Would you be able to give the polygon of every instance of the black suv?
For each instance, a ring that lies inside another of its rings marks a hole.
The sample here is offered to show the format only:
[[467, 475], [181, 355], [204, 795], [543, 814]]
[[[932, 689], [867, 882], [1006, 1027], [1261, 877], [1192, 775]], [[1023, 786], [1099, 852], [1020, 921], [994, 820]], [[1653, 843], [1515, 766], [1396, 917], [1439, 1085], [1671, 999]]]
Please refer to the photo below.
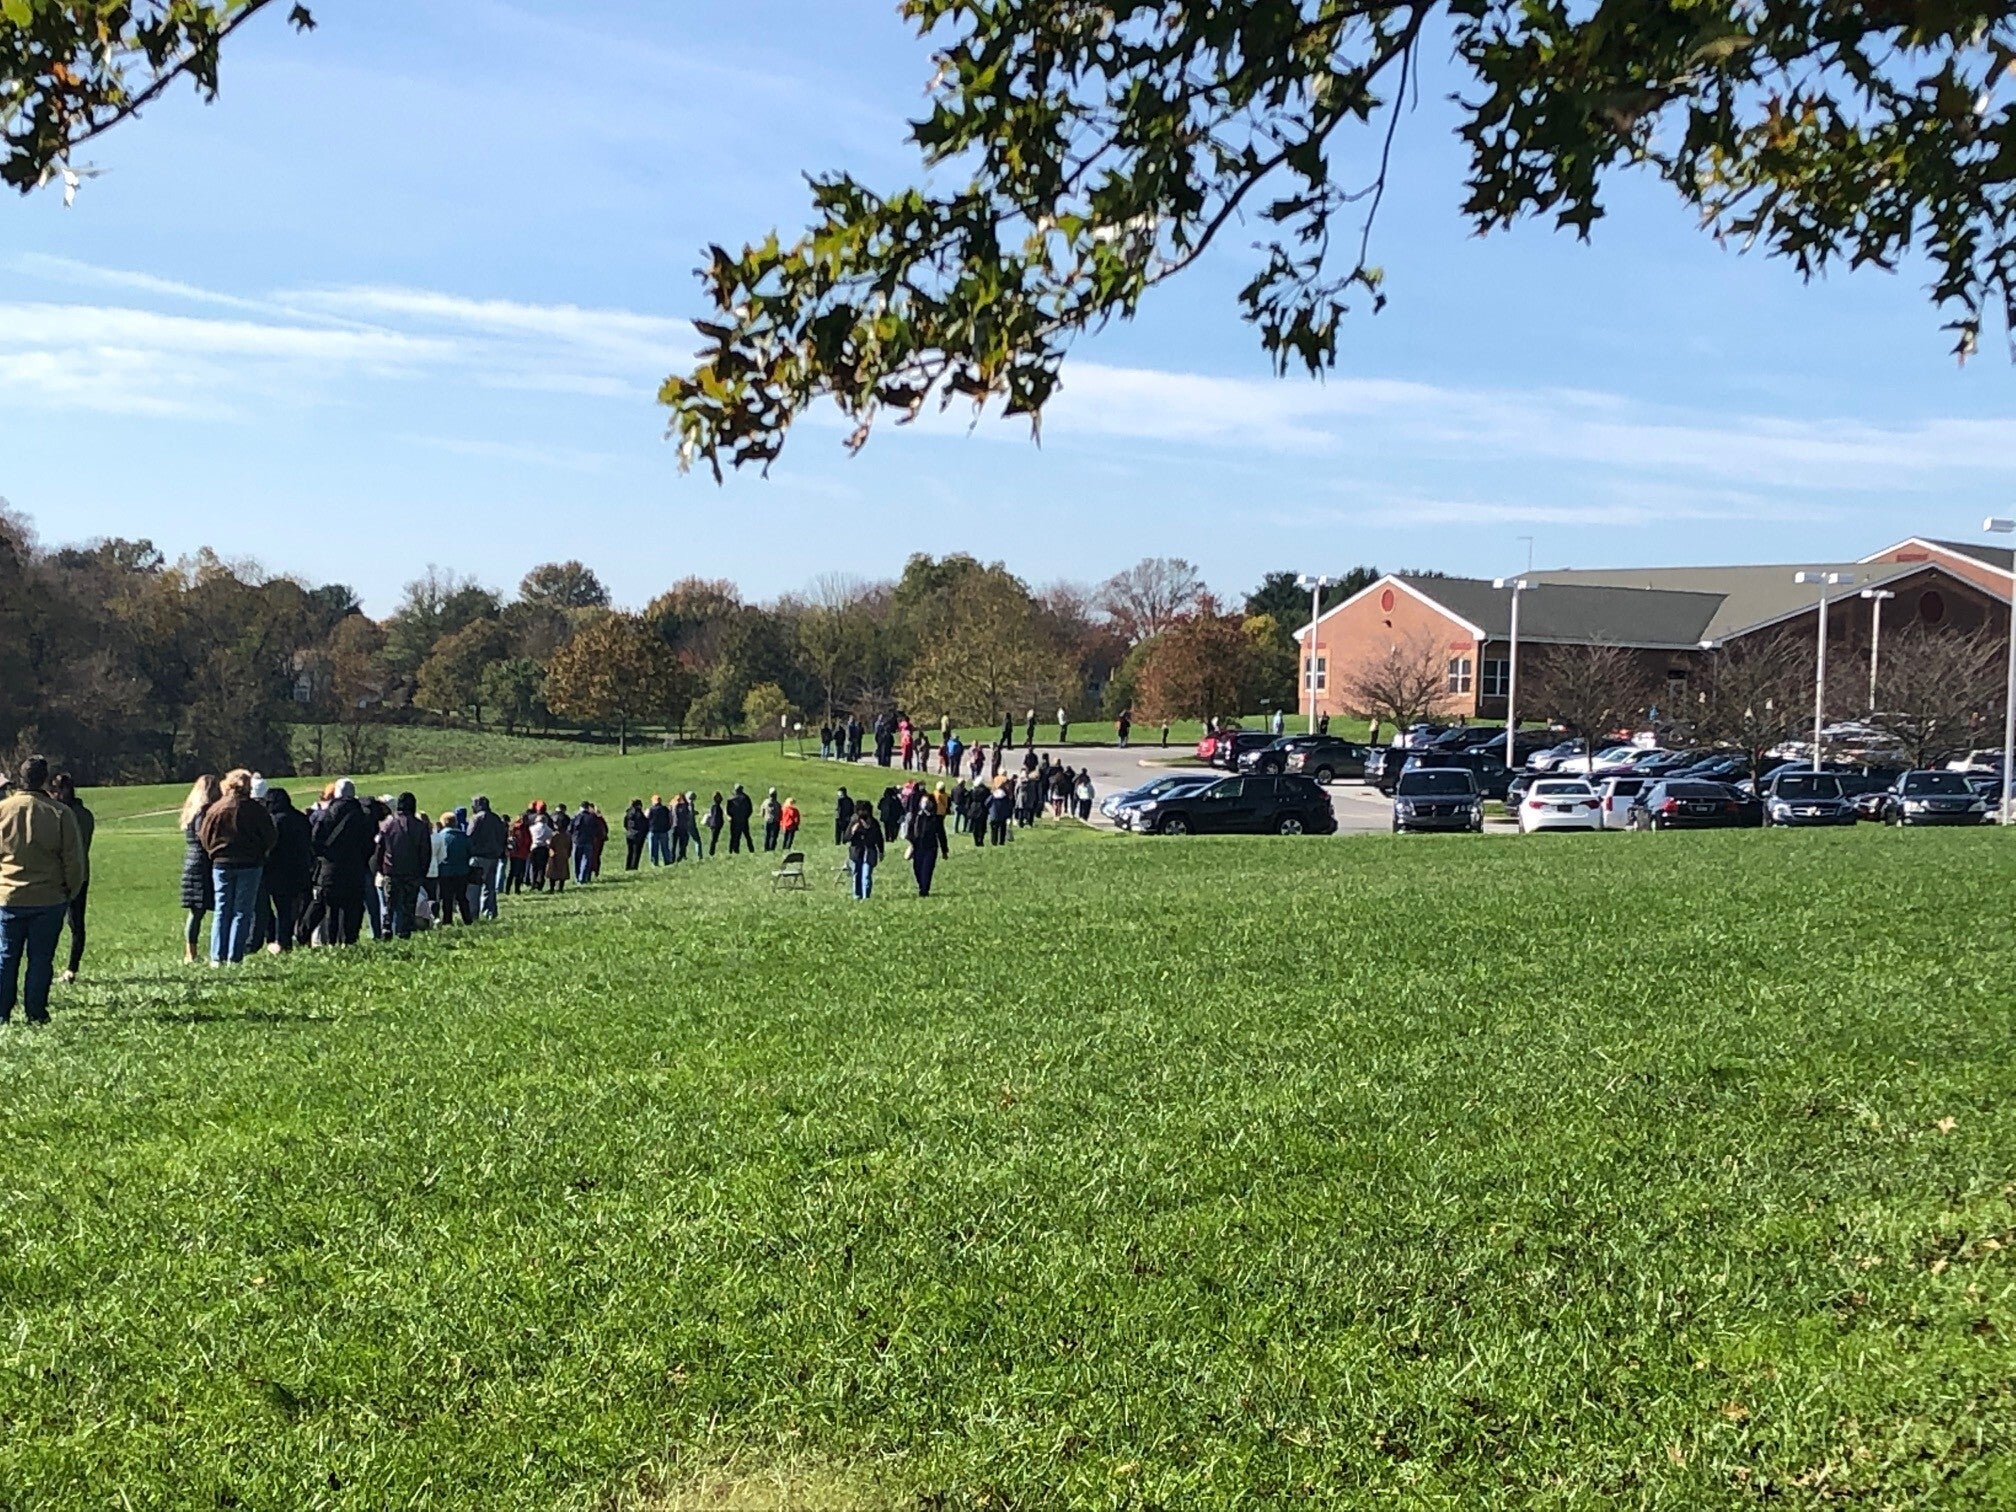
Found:
[[1225, 778], [1201, 790], [1173, 793], [1131, 811], [1132, 828], [1159, 834], [1330, 834], [1337, 828], [1330, 800], [1310, 777], [1258, 775]]
[[1964, 773], [1938, 770], [1913, 770], [1902, 774], [1888, 790], [1882, 793], [1875, 814], [1883, 823], [1905, 827], [1924, 825], [1972, 825], [1990, 822], [1990, 801], [1978, 794]]
[[1370, 749], [1367, 745], [1332, 736], [1299, 736], [1261, 754], [1263, 759], [1273, 758], [1276, 763], [1271, 770], [1309, 776], [1320, 784], [1327, 784], [1338, 778], [1361, 778], [1365, 776]]
[[1392, 827], [1395, 833], [1422, 830], [1482, 831], [1483, 822], [1482, 801], [1474, 774], [1465, 767], [1432, 764], [1409, 768], [1398, 777], [1394, 797]]
[[1236, 771], [1241, 760], [1247, 753], [1272, 745], [1277, 738], [1267, 731], [1236, 731], [1219, 737], [1208, 763], [1213, 766]]
[[1498, 755], [1488, 750], [1470, 749], [1455, 751], [1428, 751], [1407, 753], [1404, 765], [1396, 765], [1390, 752], [1378, 775], [1377, 786], [1387, 796], [1392, 798], [1406, 773], [1423, 769], [1462, 769], [1471, 773], [1479, 793], [1485, 798], [1505, 799], [1513, 775]]

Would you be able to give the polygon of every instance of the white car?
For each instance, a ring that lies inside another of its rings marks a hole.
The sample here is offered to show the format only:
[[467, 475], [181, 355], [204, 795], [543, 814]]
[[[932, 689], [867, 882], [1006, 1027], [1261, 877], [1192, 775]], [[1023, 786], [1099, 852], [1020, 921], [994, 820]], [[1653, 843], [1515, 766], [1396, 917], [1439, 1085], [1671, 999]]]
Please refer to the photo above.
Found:
[[1569, 779], [1541, 779], [1532, 783], [1519, 807], [1517, 821], [1521, 833], [1562, 829], [1598, 830], [1603, 827], [1601, 802], [1595, 789], [1586, 781]]
[[1970, 751], [1965, 757], [1951, 760], [1947, 763], [1946, 769], [1953, 772], [1998, 774], [2001, 769], [2002, 752], [1998, 749], [1979, 749]]
[[1629, 829], [1629, 811], [1636, 796], [1652, 783], [1653, 779], [1642, 777], [1613, 777], [1597, 782], [1596, 790], [1599, 801], [1599, 828], [1621, 830]]

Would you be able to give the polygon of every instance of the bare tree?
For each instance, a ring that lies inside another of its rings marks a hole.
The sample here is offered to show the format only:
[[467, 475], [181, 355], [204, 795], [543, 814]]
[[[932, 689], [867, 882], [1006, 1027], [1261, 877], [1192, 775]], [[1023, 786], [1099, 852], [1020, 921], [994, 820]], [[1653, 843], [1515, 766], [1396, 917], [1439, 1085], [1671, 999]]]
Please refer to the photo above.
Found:
[[1869, 723], [1894, 739], [1907, 752], [1913, 767], [1926, 767], [1976, 743], [1985, 732], [1997, 729], [2004, 697], [2003, 663], [2007, 641], [1985, 628], [1963, 636], [1918, 625], [1884, 639], [1878, 664], [1877, 709], [1866, 717]]
[[1748, 758], [1754, 771], [1762, 768], [1768, 751], [1801, 730], [1809, 718], [1812, 683], [1810, 652], [1791, 637], [1752, 638], [1719, 649], [1699, 662], [1689, 688], [1695, 705], [1690, 712], [1695, 738], [1707, 743], [1736, 749]]
[[1345, 672], [1338, 684], [1345, 706], [1358, 716], [1390, 724], [1402, 732], [1441, 707], [1448, 697], [1448, 670], [1445, 650], [1431, 637], [1419, 634], [1389, 646], [1385, 655]]
[[1203, 584], [1194, 566], [1181, 558], [1147, 558], [1107, 580], [1098, 590], [1097, 603], [1131, 645], [1160, 633], [1179, 617], [1195, 608], [1203, 592]]
[[1584, 770], [1593, 770], [1593, 756], [1599, 740], [1628, 718], [1635, 720], [1646, 708], [1650, 692], [1644, 668], [1634, 653], [1608, 643], [1552, 647], [1537, 663], [1533, 700], [1549, 717], [1583, 738], [1587, 748]]
[[872, 592], [869, 585], [854, 575], [827, 573], [815, 578], [798, 623], [798, 646], [806, 666], [819, 685], [826, 716], [830, 718], [836, 704], [842, 700], [845, 681], [856, 674], [865, 639], [861, 608]]

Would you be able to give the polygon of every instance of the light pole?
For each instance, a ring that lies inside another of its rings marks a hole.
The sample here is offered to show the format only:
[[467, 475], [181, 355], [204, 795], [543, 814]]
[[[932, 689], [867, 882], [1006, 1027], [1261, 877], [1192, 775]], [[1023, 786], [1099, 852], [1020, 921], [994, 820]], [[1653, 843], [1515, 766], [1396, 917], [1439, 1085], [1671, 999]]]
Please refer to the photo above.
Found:
[[1515, 766], [1514, 757], [1517, 724], [1516, 709], [1516, 685], [1520, 596], [1531, 584], [1522, 578], [1498, 578], [1493, 581], [1494, 588], [1511, 590], [1507, 693], [1507, 712], [1504, 763], [1509, 770]]
[[1877, 708], [1877, 688], [1882, 606], [1883, 602], [1895, 598], [1894, 591], [1866, 587], [1859, 592], [1862, 599], [1870, 602], [1872, 615], [1872, 633], [1870, 661], [1868, 707], [1872, 714]]
[[1312, 575], [1304, 573], [1297, 576], [1296, 585], [1311, 592], [1311, 617], [1309, 628], [1305, 682], [1309, 696], [1308, 733], [1314, 735], [1317, 725], [1317, 624], [1320, 617], [1320, 599], [1322, 590], [1332, 582], [1326, 575]]
[[1835, 572], [1800, 571], [1794, 575], [1794, 583], [1818, 585], [1819, 590], [1812, 759], [1812, 770], [1817, 773], [1822, 769], [1822, 734], [1824, 726], [1828, 607], [1827, 588], [1852, 584], [1855, 580], [1855, 575]]
[[[2008, 668], [2005, 690], [2005, 713], [2001, 769], [2001, 818], [2005, 825], [2016, 821], [2016, 811], [2012, 811], [2012, 779], [2016, 779], [2016, 579], [2012, 579]], [[1983, 521], [1983, 530], [1990, 533], [2016, 533], [2016, 519], [1989, 517]]]

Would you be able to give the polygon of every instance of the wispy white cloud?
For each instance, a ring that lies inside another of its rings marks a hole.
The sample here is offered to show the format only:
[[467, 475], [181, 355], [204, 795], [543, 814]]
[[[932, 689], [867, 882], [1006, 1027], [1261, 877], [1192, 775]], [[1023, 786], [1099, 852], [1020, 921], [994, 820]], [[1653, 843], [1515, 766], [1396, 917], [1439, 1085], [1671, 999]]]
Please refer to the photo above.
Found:
[[375, 285], [294, 291], [278, 296], [283, 302], [338, 315], [357, 316], [584, 349], [613, 362], [666, 368], [688, 356], [695, 346], [695, 331], [686, 321], [616, 309], [583, 307], [571, 304], [537, 304], [497, 299], [476, 299], [429, 290]]
[[391, 439], [465, 457], [516, 464], [526, 464], [587, 472], [604, 471], [620, 460], [609, 454], [566, 448], [506, 442], [483, 438], [461, 438], [408, 433]]
[[1512, 391], [1350, 377], [1319, 383], [1262, 381], [1080, 363], [1068, 366], [1059, 398], [1045, 418], [1045, 439], [1120, 438], [1267, 453], [1534, 462], [1583, 466], [1627, 476], [1712, 480], [1772, 489], [1864, 491], [1932, 488], [1960, 473], [2016, 475], [2016, 421], [1931, 418], [1888, 422], [1675, 412], [1599, 391], [1565, 389]]

